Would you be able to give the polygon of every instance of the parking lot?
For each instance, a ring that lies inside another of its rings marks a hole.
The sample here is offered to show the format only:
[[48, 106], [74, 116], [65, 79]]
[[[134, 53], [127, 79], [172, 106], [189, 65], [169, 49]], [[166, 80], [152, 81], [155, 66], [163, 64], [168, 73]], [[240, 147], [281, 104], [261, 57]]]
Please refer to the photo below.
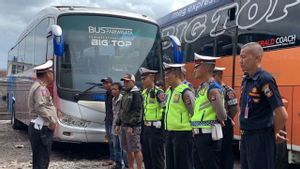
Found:
[[[83, 168], [94, 169], [108, 169], [112, 167], [103, 167], [102, 163], [106, 161], [108, 157], [108, 147], [104, 144], [82, 144], [60, 143], [55, 143], [53, 148], [50, 165], [49, 169], [79, 169]], [[32, 168], [31, 159], [31, 151], [30, 142], [29, 142], [26, 128], [23, 130], [13, 130], [11, 127], [10, 120], [0, 120], [0, 169], [28, 169]], [[236, 158], [235, 163], [234, 169], [240, 169], [238, 158]], [[290, 168], [296, 169], [300, 167], [298, 167], [294, 166]], [[238, 152], [235, 152], [235, 156], [238, 156]]]

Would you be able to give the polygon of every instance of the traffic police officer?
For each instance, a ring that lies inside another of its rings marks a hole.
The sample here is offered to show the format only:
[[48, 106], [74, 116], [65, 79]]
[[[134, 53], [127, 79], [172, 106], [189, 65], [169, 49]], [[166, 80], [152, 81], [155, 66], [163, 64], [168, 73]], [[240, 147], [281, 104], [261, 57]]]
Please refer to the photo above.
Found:
[[33, 169], [47, 169], [49, 165], [50, 155], [53, 137], [53, 132], [57, 123], [57, 114], [56, 109], [53, 104], [51, 95], [47, 87], [53, 80], [53, 73], [52, 69], [54, 61], [50, 60], [45, 63], [41, 65], [34, 68], [36, 72], [37, 80], [33, 84], [29, 92], [28, 100], [29, 100], [28, 104], [30, 113], [37, 115], [37, 118], [31, 121], [28, 130], [32, 149], [33, 159]]
[[280, 131], [284, 126], [287, 120], [287, 113], [282, 103], [275, 79], [269, 73], [264, 70], [260, 66], [263, 54], [263, 49], [257, 42], [253, 42], [246, 44], [242, 47], [240, 55], [240, 66], [245, 75], [242, 82], [242, 89], [240, 106], [241, 112], [239, 117], [241, 133], [241, 142], [240, 146], [241, 164], [241, 169], [275, 169], [275, 140], [280, 141], [285, 139], [285, 137], [280, 135]]
[[191, 125], [193, 129], [194, 139], [194, 143], [198, 153], [198, 157], [194, 157], [194, 160], [200, 161], [201, 168], [208, 169], [220, 169], [219, 157], [218, 153], [221, 149], [222, 133], [221, 126], [226, 118], [226, 114], [222, 94], [222, 90], [221, 86], [216, 83], [212, 78], [213, 72], [215, 65], [215, 60], [218, 59], [217, 57], [203, 56], [195, 53], [195, 58], [194, 77], [201, 82], [197, 91], [195, 104], [194, 109], [194, 113], [191, 119]]
[[192, 169], [192, 129], [190, 123], [190, 118], [193, 113], [194, 99], [195, 101], [194, 95], [190, 89], [187, 85], [182, 83], [181, 78], [181, 68], [185, 64], [168, 64], [164, 63], [165, 77], [166, 82], [170, 87], [166, 92], [167, 97], [166, 101], [166, 105], [164, 123], [165, 128], [167, 137], [166, 140], [166, 169]]
[[237, 100], [236, 95], [233, 89], [222, 81], [223, 76], [223, 72], [225, 69], [225, 67], [215, 67], [213, 74], [213, 76], [215, 80], [218, 84], [222, 86], [223, 94], [225, 103], [225, 107], [227, 115], [227, 119], [225, 121], [225, 126], [222, 127], [223, 135], [221, 152], [220, 154], [221, 166], [225, 169], [233, 169], [234, 163], [234, 159], [232, 147], [233, 135], [233, 130], [234, 122], [233, 120], [238, 110], [237, 104]]
[[144, 126], [142, 135], [143, 139], [142, 147], [144, 159], [145, 169], [165, 169], [165, 164], [164, 141], [162, 127], [162, 121], [163, 109], [165, 106], [165, 95], [162, 89], [154, 85], [155, 75], [157, 71], [148, 69], [141, 67], [139, 70], [144, 89], [142, 93], [144, 100]]

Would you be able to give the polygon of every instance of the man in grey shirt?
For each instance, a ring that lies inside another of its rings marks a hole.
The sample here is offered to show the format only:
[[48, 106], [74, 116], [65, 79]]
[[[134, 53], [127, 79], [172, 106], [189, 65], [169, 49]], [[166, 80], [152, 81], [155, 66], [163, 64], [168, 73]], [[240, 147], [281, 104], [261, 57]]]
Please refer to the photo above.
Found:
[[122, 161], [124, 161], [125, 167], [126, 168], [128, 168], [128, 164], [126, 152], [123, 150], [121, 148], [120, 140], [121, 140], [119, 135], [115, 132], [116, 122], [119, 115], [119, 111], [120, 111], [122, 97], [123, 95], [121, 94], [122, 86], [120, 83], [116, 82], [112, 84], [111, 91], [113, 96], [112, 101], [113, 120], [112, 127], [112, 135], [113, 147], [115, 155], [115, 159], [116, 163], [115, 169], [122, 169]]

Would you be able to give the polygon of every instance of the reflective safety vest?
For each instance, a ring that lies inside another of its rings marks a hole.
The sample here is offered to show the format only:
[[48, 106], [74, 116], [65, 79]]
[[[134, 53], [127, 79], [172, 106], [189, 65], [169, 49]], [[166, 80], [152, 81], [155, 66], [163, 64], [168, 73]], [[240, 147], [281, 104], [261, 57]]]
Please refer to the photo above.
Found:
[[185, 90], [191, 90], [188, 88], [190, 87], [185, 84], [181, 84], [172, 90], [168, 89], [166, 93], [167, 94], [167, 98], [164, 123], [165, 121], [165, 129], [168, 131], [191, 131], [192, 129], [190, 123], [190, 115], [188, 110], [183, 100], [183, 94]]
[[[163, 92], [162, 90], [155, 86], [154, 88], [150, 90], [150, 92], [146, 91], [149, 89], [144, 89], [142, 93], [144, 100], [144, 120], [149, 121], [157, 121], [162, 119], [163, 108], [162, 107], [159, 102], [157, 96], [158, 98], [158, 91]], [[152, 92], [154, 93], [151, 93]]]
[[208, 98], [209, 83], [206, 84], [201, 88], [199, 90], [196, 97], [194, 108], [194, 113], [191, 119], [191, 124], [192, 128], [204, 128], [208, 129], [212, 128], [212, 125], [218, 123], [217, 119], [217, 115], [209, 99]]

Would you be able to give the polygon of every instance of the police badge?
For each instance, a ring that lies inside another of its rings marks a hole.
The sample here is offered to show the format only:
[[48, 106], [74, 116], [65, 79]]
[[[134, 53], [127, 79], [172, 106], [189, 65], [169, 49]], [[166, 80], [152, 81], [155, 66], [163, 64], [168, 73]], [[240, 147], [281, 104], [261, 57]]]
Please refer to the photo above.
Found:
[[180, 94], [175, 94], [173, 98], [173, 103], [178, 103], [180, 98]]

